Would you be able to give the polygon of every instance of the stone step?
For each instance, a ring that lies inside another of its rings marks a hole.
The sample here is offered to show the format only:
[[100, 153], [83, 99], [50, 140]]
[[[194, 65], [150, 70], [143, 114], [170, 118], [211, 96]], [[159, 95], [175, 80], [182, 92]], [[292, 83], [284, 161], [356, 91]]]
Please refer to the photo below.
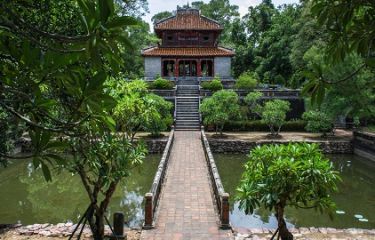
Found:
[[182, 112], [178, 112], [177, 111], [176, 116], [181, 117], [199, 117], [199, 113], [197, 112], [189, 112], [185, 113], [187, 112], [180, 113]]
[[176, 98], [177, 102], [199, 102], [199, 97], [178, 97]]
[[198, 112], [199, 110], [200, 109], [196, 106], [197, 107], [190, 106], [192, 107], [188, 106], [179, 106], [181, 107], [177, 107], [177, 111], [192, 112]]
[[176, 121], [199, 121], [200, 120], [199, 117], [176, 117]]
[[177, 102], [177, 106], [184, 106], [188, 105], [199, 106], [199, 102]]

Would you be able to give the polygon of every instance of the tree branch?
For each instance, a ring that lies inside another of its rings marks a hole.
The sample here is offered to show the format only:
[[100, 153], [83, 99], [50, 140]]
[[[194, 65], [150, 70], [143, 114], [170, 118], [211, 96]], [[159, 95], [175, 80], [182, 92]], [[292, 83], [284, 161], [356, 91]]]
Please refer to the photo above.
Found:
[[337, 81], [331, 82], [333, 81], [325, 80], [322, 75], [319, 79], [325, 83], [330, 84], [330, 85], [339, 83], [344, 82], [349, 80], [357, 74], [364, 68], [366, 67], [366, 64], [362, 64], [360, 67], [347, 76], [342, 79], [341, 79]]

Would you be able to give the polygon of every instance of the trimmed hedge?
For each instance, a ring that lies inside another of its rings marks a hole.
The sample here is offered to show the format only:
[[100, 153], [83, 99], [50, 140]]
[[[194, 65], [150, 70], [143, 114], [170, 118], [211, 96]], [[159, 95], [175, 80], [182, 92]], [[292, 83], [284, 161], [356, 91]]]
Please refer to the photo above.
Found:
[[211, 81], [206, 81], [201, 83], [201, 87], [206, 90], [211, 90], [209, 91], [215, 92], [223, 89], [223, 85], [220, 80], [216, 79], [215, 79]]
[[[223, 132], [224, 131], [255, 131], [270, 132], [269, 128], [263, 121], [259, 120], [253, 120], [251, 121], [235, 121], [227, 122], [224, 126]], [[301, 132], [305, 132], [306, 121], [300, 120], [290, 120], [292, 121], [288, 121], [282, 126], [281, 131], [281, 135], [282, 133], [283, 132], [291, 132], [296, 131]]]
[[174, 85], [171, 81], [161, 78], [156, 79], [156, 80], [149, 84], [149, 88], [152, 89], [166, 90], [170, 90], [173, 89]]

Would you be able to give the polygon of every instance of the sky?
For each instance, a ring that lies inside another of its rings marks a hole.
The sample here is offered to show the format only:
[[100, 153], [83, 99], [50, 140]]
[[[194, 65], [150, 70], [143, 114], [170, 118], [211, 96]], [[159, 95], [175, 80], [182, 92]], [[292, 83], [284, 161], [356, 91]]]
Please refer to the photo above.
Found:
[[[145, 16], [144, 18], [152, 27], [151, 21], [151, 17], [157, 13], [164, 11], [171, 11], [176, 10], [177, 5], [181, 6], [189, 2], [193, 2], [195, 0], [148, 0], [150, 13]], [[247, 13], [248, 6], [254, 6], [258, 5], [261, 1], [262, 0], [230, 0], [231, 4], [234, 4], [239, 6], [239, 11], [242, 17], [245, 13]], [[274, 5], [277, 6], [283, 4], [293, 3], [297, 3], [300, 1], [296, 0], [273, 0]], [[205, 3], [209, 2], [209, 0], [203, 0]]]

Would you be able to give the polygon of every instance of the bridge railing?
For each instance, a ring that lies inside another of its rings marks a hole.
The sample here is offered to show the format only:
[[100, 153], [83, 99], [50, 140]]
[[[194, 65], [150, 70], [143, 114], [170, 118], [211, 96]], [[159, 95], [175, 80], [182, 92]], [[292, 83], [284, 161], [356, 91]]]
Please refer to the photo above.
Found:
[[214, 192], [217, 208], [220, 215], [220, 224], [222, 229], [226, 229], [230, 228], [229, 213], [229, 194], [225, 192], [214, 158], [210, 149], [209, 143], [205, 134], [204, 129], [202, 125], [201, 132], [201, 139], [205, 155], [206, 161], [208, 166]]
[[168, 141], [164, 150], [160, 163], [159, 163], [157, 172], [156, 172], [150, 192], [146, 193], [144, 197], [145, 205], [144, 214], [145, 212], [145, 219], [143, 227], [145, 229], [149, 229], [153, 228], [154, 217], [158, 204], [161, 190], [162, 186], [165, 176], [168, 164], [170, 153], [173, 145], [174, 139], [174, 128], [173, 125], [169, 135]]

